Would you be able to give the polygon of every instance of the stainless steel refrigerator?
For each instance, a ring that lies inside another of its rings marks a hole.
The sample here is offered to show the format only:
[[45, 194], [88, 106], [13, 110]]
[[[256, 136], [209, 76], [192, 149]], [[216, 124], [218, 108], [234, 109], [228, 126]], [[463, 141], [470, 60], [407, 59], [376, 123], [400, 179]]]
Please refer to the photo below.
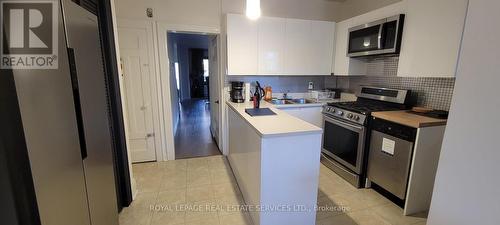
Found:
[[[40, 220], [43, 225], [118, 225], [118, 214], [111, 138], [105, 80], [97, 16], [70, 0], [54, 0], [57, 36], [57, 54], [58, 65], [56, 69], [9, 69], [13, 76], [26, 147], [29, 159]], [[23, 13], [22, 9], [14, 12]], [[30, 26], [34, 25], [30, 19]]]

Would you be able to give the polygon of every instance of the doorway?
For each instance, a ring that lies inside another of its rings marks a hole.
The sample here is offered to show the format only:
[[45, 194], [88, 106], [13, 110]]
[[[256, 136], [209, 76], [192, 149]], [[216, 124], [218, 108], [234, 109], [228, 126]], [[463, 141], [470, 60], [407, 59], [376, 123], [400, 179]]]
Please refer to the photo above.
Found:
[[174, 133], [175, 151], [175, 159], [201, 157], [217, 155], [221, 154], [217, 143], [218, 135], [218, 122], [218, 86], [217, 35], [171, 32], [167, 32], [167, 38], [171, 86], [172, 116]]

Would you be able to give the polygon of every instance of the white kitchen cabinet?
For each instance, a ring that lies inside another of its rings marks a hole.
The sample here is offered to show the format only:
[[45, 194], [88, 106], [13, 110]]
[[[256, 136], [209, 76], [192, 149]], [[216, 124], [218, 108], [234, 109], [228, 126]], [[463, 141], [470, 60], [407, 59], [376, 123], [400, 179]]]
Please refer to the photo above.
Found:
[[298, 117], [308, 122], [321, 128], [323, 127], [323, 120], [322, 107], [305, 107], [307, 108], [302, 108], [302, 117]]
[[227, 17], [227, 71], [228, 75], [254, 75], [258, 73], [258, 23], [255, 21], [247, 19], [244, 15], [228, 14]]
[[405, 24], [399, 61], [398, 76], [425, 77], [454, 77], [456, 70], [467, 8], [468, 0], [442, 0], [438, 1], [430, 0], [405, 0], [406, 10]]
[[286, 20], [279, 18], [263, 17], [258, 20], [259, 27], [258, 34], [258, 75], [275, 75], [284, 74], [285, 70], [284, 62], [285, 48], [285, 35]]
[[285, 49], [285, 75], [331, 75], [331, 71], [333, 59], [333, 55], [335, 27], [335, 22], [292, 19], [286, 19], [286, 26]]
[[280, 108], [280, 110], [282, 110], [286, 112], [291, 115], [310, 123], [316, 126], [321, 128], [323, 127], [323, 123], [322, 106], [315, 106], [313, 107], [296, 107]]
[[262, 17], [255, 21], [251, 21], [242, 15], [228, 14], [227, 19], [227, 35], [228, 43], [227, 47], [228, 55], [228, 75], [330, 75], [332, 70], [333, 65], [335, 28], [335, 22], [279, 18], [269, 17]]
[[336, 24], [335, 43], [335, 55], [333, 59], [334, 61], [332, 70], [335, 75], [340, 76], [344, 76], [349, 75], [349, 57], [347, 57], [348, 32], [348, 28], [352, 25], [352, 20], [345, 20]]
[[311, 72], [306, 62], [309, 61], [310, 41], [311, 21], [307, 20], [291, 19], [286, 20], [285, 55], [285, 75], [303, 75], [307, 74]]
[[309, 38], [310, 46], [309, 57], [307, 61], [306, 61], [311, 70], [308, 74], [317, 75], [331, 75], [332, 69], [331, 71], [334, 54], [335, 30], [335, 23], [331, 22], [323, 21], [311, 21], [310, 40]]

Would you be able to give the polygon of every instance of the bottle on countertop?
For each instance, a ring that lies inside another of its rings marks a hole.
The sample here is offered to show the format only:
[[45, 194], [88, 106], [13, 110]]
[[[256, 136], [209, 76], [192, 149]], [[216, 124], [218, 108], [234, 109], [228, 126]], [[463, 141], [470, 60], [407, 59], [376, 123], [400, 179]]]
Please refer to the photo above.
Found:
[[265, 90], [265, 93], [264, 100], [268, 101], [272, 100], [272, 87], [270, 86], [266, 86], [264, 92]]
[[256, 81], [255, 91], [254, 93], [253, 100], [253, 104], [254, 108], [260, 108], [260, 102], [264, 96], [264, 89], [263, 89], [258, 81]]

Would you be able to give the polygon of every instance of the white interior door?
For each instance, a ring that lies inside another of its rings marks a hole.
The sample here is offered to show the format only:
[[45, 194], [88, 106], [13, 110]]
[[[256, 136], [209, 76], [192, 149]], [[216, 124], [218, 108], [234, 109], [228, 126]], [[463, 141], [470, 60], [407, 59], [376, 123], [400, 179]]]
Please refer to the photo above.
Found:
[[209, 95], [211, 119], [211, 123], [210, 127], [212, 135], [218, 146], [219, 144], [219, 109], [220, 105], [219, 92], [219, 69], [218, 64], [219, 66], [218, 53], [218, 39], [216, 35], [210, 36], [208, 53], [209, 57], [209, 88], [210, 92]]
[[146, 29], [136, 28], [119, 28], [118, 32], [121, 60], [123, 73], [125, 100], [125, 112], [128, 123], [129, 141], [129, 146], [131, 154], [132, 162], [156, 161], [155, 141], [153, 124], [153, 120], [151, 84], [151, 79], [153, 79], [153, 68], [150, 61], [148, 51], [148, 41]]

